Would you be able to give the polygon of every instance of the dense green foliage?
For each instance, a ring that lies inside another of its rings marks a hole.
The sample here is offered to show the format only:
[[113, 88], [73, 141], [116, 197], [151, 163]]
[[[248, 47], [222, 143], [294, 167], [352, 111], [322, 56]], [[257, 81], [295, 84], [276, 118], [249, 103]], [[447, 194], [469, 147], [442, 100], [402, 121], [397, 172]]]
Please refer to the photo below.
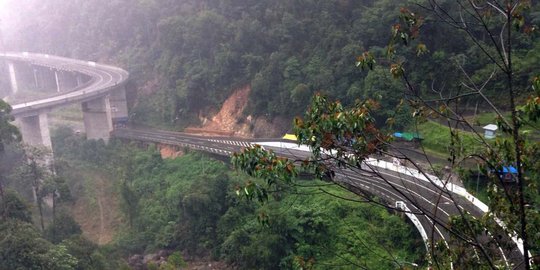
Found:
[[116, 258], [105, 256], [103, 251], [82, 236], [80, 228], [70, 215], [64, 213], [57, 216], [44, 232], [40, 232], [32, 221], [31, 213], [27, 204], [13, 191], [9, 191], [5, 194], [4, 201], [0, 206], [8, 213], [0, 221], [0, 269], [43, 269], [52, 270], [61, 269], [65, 270], [102, 269], [117, 269], [123, 263]]
[[[18, 16], [9, 17], [8, 23], [18, 17], [18, 25], [6, 29], [6, 42], [12, 49], [51, 53], [87, 59], [116, 62], [128, 70], [139, 86], [146, 85], [132, 113], [135, 121], [155, 124], [159, 122], [169, 126], [194, 119], [194, 115], [219, 106], [235, 88], [249, 84], [252, 88], [247, 114], [288, 117], [298, 115], [306, 108], [313, 93], [321, 92], [348, 105], [359, 99], [371, 98], [380, 101], [381, 110], [375, 116], [380, 124], [384, 124], [385, 118], [396, 113], [396, 106], [405, 95], [403, 85], [391, 79], [388, 73], [379, 68], [363, 72], [355, 67], [355, 58], [370, 49], [376, 63], [384, 63], [388, 61], [385, 49], [391, 32], [391, 26], [399, 22], [399, 8], [408, 3], [392, 1], [308, 0], [284, 0], [268, 2], [230, 0], [226, 1], [186, 0], [181, 3], [165, 0], [131, 1], [78, 0], [67, 3], [60, 0], [39, 1], [35, 0], [12, 1], [8, 6], [16, 7]], [[421, 49], [417, 58], [414, 52], [403, 55], [407, 60], [408, 80], [419, 85], [417, 91], [427, 94], [439, 88], [461, 91], [462, 69], [470, 73], [473, 82], [480, 83], [481, 78], [492, 71], [490, 60], [469, 40], [460, 38], [460, 31], [450, 31], [452, 27], [433, 23], [437, 19], [428, 17], [422, 29]], [[519, 73], [517, 85], [524, 88], [533, 75], [529, 71], [540, 68], [540, 43], [537, 38], [519, 38], [515, 43], [514, 65]], [[492, 97], [505, 88], [497, 81], [503, 74], [495, 74], [495, 79], [485, 86], [485, 95]], [[410, 124], [409, 109], [403, 108], [394, 120], [396, 129]], [[536, 6], [530, 17], [531, 23], [539, 23], [539, 13]], [[480, 101], [481, 108], [487, 106], [479, 99], [469, 98], [470, 104]], [[496, 103], [507, 106], [503, 100], [495, 99]], [[480, 42], [489, 42], [487, 36]], [[122, 16], [115, 15], [122, 9]], [[51, 7], [55, 12], [47, 12]]]
[[0, 99], [0, 153], [4, 152], [4, 145], [16, 141], [18, 141], [22, 138], [17, 128], [11, 123], [9, 123], [15, 119], [10, 115], [11, 110], [12, 110], [11, 106], [4, 101]]
[[5, 269], [60, 269], [71, 270], [78, 261], [73, 256], [69, 254], [63, 245], [54, 246], [49, 242], [42, 238], [40, 238], [40, 234], [32, 224], [14, 219], [12, 220], [2, 221], [0, 224], [0, 232], [2, 232], [0, 239], [0, 268]]
[[[495, 269], [512, 266], [505, 263], [506, 259], [496, 255], [499, 251], [492, 247], [499, 245], [503, 248], [513, 245], [501, 244], [502, 239], [490, 238], [484, 242], [478, 240], [486, 231], [495, 232], [503, 227], [506, 234], [515, 234], [523, 240], [522, 260], [515, 263], [531, 270], [528, 251], [535, 253], [538, 248], [538, 204], [533, 203], [538, 196], [538, 141], [527, 141], [530, 130], [521, 129], [526, 125], [533, 128], [540, 117], [540, 77], [536, 76], [538, 65], [523, 59], [529, 52], [523, 49], [533, 47], [539, 40], [532, 35], [536, 26], [528, 24], [538, 20], [538, 6], [528, 1], [505, 1], [503, 6], [499, 1], [466, 2], [424, 1], [428, 4], [400, 9], [400, 22], [392, 25], [392, 35], [386, 50], [389, 63], [385, 63], [393, 77], [401, 81], [416, 122], [425, 122], [421, 128], [426, 138], [424, 145], [441, 152], [445, 151], [448, 162], [446, 178], [450, 180], [452, 171], [459, 171], [466, 162], [476, 163], [489, 178], [489, 211], [480, 219], [463, 212], [450, 218], [448, 231], [450, 231], [449, 244], [439, 243], [430, 252], [435, 267], [445, 269], [453, 267], [479, 269]], [[412, 163], [417, 168], [421, 168], [411, 154], [402, 154], [398, 146], [394, 148], [400, 155], [385, 151], [392, 148], [387, 137], [374, 131], [372, 116], [381, 111], [374, 106], [360, 106], [374, 102], [358, 103], [345, 109], [340, 102], [326, 102], [326, 97], [316, 94], [303, 119], [295, 119], [294, 130], [299, 143], [312, 146], [311, 155], [300, 164], [313, 164], [312, 168], [332, 176], [345, 169], [362, 174], [362, 166], [359, 162], [376, 152]], [[291, 161], [270, 159], [271, 154], [252, 146], [234, 157], [234, 165], [250, 174], [263, 177], [267, 181], [265, 186], [257, 186], [257, 195], [263, 195], [275, 185], [274, 177], [286, 184], [295, 184], [286, 176], [295, 175], [296, 167], [283, 166]], [[496, 121], [504, 136], [490, 142], [480, 133], [469, 132], [475, 129], [465, 118], [470, 102], [485, 102], [497, 116]], [[443, 31], [448, 39], [455, 41], [460, 34], [465, 37], [464, 42], [438, 43], [430, 60], [435, 57], [449, 58], [451, 64], [439, 63], [438, 70], [431, 73], [433, 62], [426, 61], [434, 36], [437, 42], [444, 40], [431, 26], [433, 21], [443, 21], [434, 28]], [[376, 70], [377, 49], [363, 54], [357, 58], [357, 66], [361, 69]], [[516, 165], [516, 173], [507, 175], [507, 180], [502, 180], [502, 167]], [[446, 127], [425, 120], [439, 119], [448, 123]], [[501, 218], [506, 225], [500, 226], [493, 221], [494, 216]], [[331, 159], [321, 155], [321, 148], [331, 153]], [[386, 123], [391, 124], [396, 120], [390, 117]], [[384, 83], [382, 75], [375, 82]], [[503, 110], [510, 110], [510, 115], [502, 114]], [[428, 73], [432, 78], [418, 77]], [[523, 63], [534, 72], [524, 69]], [[404, 191], [390, 184], [398, 192]], [[453, 65], [457, 70], [446, 70]], [[461, 54], [447, 55], [455, 51]], [[407, 200], [417, 206], [415, 200]], [[453, 192], [442, 190], [441, 194]], [[509, 98], [503, 102], [502, 96]]]
[[[142, 98], [133, 112], [137, 121], [159, 121], [171, 124], [179, 117], [180, 121], [209, 107], [216, 107], [237, 87], [250, 84], [253, 88], [247, 113], [259, 115], [278, 115], [293, 116], [301, 113], [309, 102], [309, 96], [316, 92], [324, 93], [347, 104], [353, 104], [356, 98], [381, 99], [382, 117], [394, 112], [396, 104], [404, 95], [400, 83], [390, 80], [387, 74], [378, 69], [363, 73], [354, 66], [355, 58], [370, 48], [378, 62], [385, 62], [385, 51], [392, 24], [399, 22], [398, 11], [405, 3], [395, 1], [285, 0], [267, 2], [255, 1], [215, 1], [187, 0], [182, 2], [161, 0], [147, 1], [127, 1], [79, 0], [66, 3], [60, 0], [26, 0], [10, 3], [18, 9], [19, 25], [9, 30], [15, 34], [5, 42], [14, 49], [53, 53], [87, 59], [111, 59], [129, 70], [141, 86], [153, 80], [154, 93], [149, 97]], [[490, 71], [489, 61], [470, 41], [461, 39], [458, 31], [449, 31], [449, 27], [426, 23], [423, 28], [423, 49], [421, 58], [410, 59], [409, 79], [421, 84], [421, 92], [429, 93], [433, 87], [457, 88], [462, 74], [458, 64], [468, 71], [476, 70], [475, 80]], [[518, 44], [522, 49], [516, 51], [515, 67], [523, 72], [519, 81], [521, 85], [532, 76], [525, 71], [539, 67], [538, 40], [520, 39]], [[493, 95], [504, 87], [493, 81], [487, 87], [486, 95]], [[396, 123], [398, 127], [408, 125], [410, 118], [400, 117]], [[533, 13], [533, 23], [539, 21], [538, 13]], [[430, 86], [426, 79], [432, 80], [434, 84]], [[115, 15], [121, 10], [122, 16]], [[46, 11], [54, 8], [54, 13]]]
[[[107, 146], [87, 141], [62, 129], [62, 136], [55, 138], [58, 159], [67, 159], [81, 166], [95, 166], [117, 177], [119, 194], [122, 198], [122, 211], [128, 221], [122, 229], [114, 245], [119, 254], [129, 254], [151, 252], [160, 249], [182, 250], [191, 255], [208, 256], [225, 261], [242, 269], [297, 269], [311, 263], [315, 269], [339, 268], [344, 269], [357, 269], [357, 265], [365, 265], [379, 269], [393, 269], [407, 262], [423, 263], [424, 245], [412, 226], [405, 224], [403, 217], [392, 215], [384, 208], [336, 199], [328, 193], [351, 198], [355, 196], [334, 186], [316, 181], [301, 181], [302, 185], [311, 186], [277, 191], [271, 194], [272, 199], [266, 205], [255, 205], [238, 197], [235, 192], [236, 188], [244, 183], [247, 176], [231, 172], [227, 164], [209, 158], [197, 153], [189, 153], [180, 158], [163, 160], [154, 148], [144, 151], [122, 143], [114, 142]], [[102, 157], [99, 161], [93, 157]]]
[[[511, 230], [525, 234], [525, 212], [538, 215], [538, 208], [525, 209], [525, 200], [536, 201], [538, 189], [534, 180], [523, 192], [524, 180], [538, 179], [538, 145], [526, 145], [518, 131], [525, 120], [534, 122], [539, 116], [539, 96], [528, 98], [524, 107], [516, 107], [514, 98], [523, 100], [539, 88], [529, 86], [540, 66], [540, 42], [537, 36], [526, 34], [524, 22], [540, 23], [540, 12], [536, 3], [522, 14], [521, 8], [506, 15], [514, 25], [501, 25], [494, 14], [473, 14], [472, 18], [486, 24], [464, 40], [462, 31], [451, 31], [453, 26], [441, 24], [439, 17], [424, 17], [408, 10], [400, 11], [405, 24], [398, 24], [397, 10], [403, 3], [395, 1], [305, 0], [264, 2], [249, 0], [210, 1], [188, 0], [182, 2], [162, 0], [121, 1], [47, 1], [27, 0], [14, 2], [25, 20], [13, 30], [21, 35], [8, 41], [14, 49], [46, 52], [91, 59], [107, 60], [123, 64], [141, 85], [151, 81], [151, 96], [140, 99], [133, 111], [134, 120], [143, 122], [158, 121], [171, 125], [219, 105], [235, 88], [249, 84], [253, 88], [247, 114], [292, 116], [302, 111], [313, 93], [319, 91], [340, 102], [327, 114], [328, 132], [313, 132], [318, 136], [313, 140], [310, 131], [317, 125], [299, 128], [305, 142], [333, 150], [335, 142], [345, 144], [341, 158], [351, 143], [361, 159], [374, 152], [375, 145], [370, 140], [361, 140], [339, 131], [350, 127], [349, 133], [362, 132], [372, 125], [351, 128], [348, 113], [340, 106], [358, 105], [356, 98], [376, 100], [367, 102], [373, 109], [368, 121], [374, 120], [378, 126], [401, 109], [391, 120], [398, 129], [410, 125], [410, 108], [399, 106], [402, 97], [408, 97], [415, 116], [449, 118], [454, 114], [460, 114], [479, 102], [481, 107], [497, 106], [502, 110], [512, 109], [511, 121], [496, 120], [506, 135], [480, 154], [469, 134], [452, 129], [447, 130], [430, 121], [422, 127], [427, 146], [441, 152], [447, 150], [454, 168], [472, 152], [483, 158], [483, 164], [493, 170], [509, 163], [518, 164], [520, 192], [508, 192], [495, 175], [491, 184], [490, 204], [495, 214], [507, 218]], [[216, 204], [230, 197], [220, 188], [232, 186], [235, 176], [217, 173], [216, 165], [207, 164], [209, 171], [193, 175], [194, 169], [184, 171], [174, 163], [164, 162], [154, 153], [140, 153], [131, 161], [129, 152], [112, 161], [102, 159], [118, 152], [100, 142], [79, 143], [70, 138], [66, 142], [85, 149], [73, 157], [105, 167], [112, 165], [123, 180], [120, 186], [130, 227], [124, 238], [135, 251], [163, 247], [187, 248], [196, 253], [211, 250], [213, 254], [228, 257], [219, 244], [219, 221], [235, 204]], [[462, 7], [454, 8], [452, 1], [442, 1], [439, 10], [449, 11], [445, 16], [462, 17]], [[168, 177], [178, 171], [204, 183], [180, 184]], [[391, 74], [407, 84], [404, 88], [385, 71], [372, 65], [392, 61]], [[498, 47], [492, 34], [506, 27], [509, 37]], [[527, 225], [533, 244], [538, 242], [538, 219]], [[199, 216], [199, 203], [216, 211], [212, 216]], [[414, 39], [417, 47], [396, 53], [399, 42], [409, 46]], [[302, 250], [296, 247], [278, 257], [302, 254]], [[507, 48], [512, 57], [491, 58]], [[359, 67], [370, 70], [363, 73], [354, 67], [354, 57], [359, 56]], [[389, 47], [382, 49], [390, 32], [394, 35]], [[278, 238], [263, 243], [283, 246]], [[481, 86], [482, 95], [466, 93]], [[317, 112], [313, 112], [313, 123], [318, 124]], [[242, 243], [250, 243], [249, 238], [239, 237]], [[245, 252], [261, 252], [257, 246]], [[193, 232], [204, 237], [193, 239]], [[271, 257], [273, 267], [279, 261]], [[121, 9], [124, 16], [115, 16]], [[520, 212], [522, 218], [511, 214]], [[394, 58], [386, 58], [388, 51]], [[367, 47], [372, 52], [363, 54]], [[267, 266], [266, 261], [256, 263]]]
[[[51, 224], [45, 233], [45, 238], [32, 222], [32, 216], [28, 205], [12, 190], [4, 194], [0, 204], [2, 211], [2, 219], [0, 219], [0, 269], [41, 269], [54, 270], [59, 269], [64, 270], [87, 269], [117, 269], [117, 264], [107, 263], [103, 256], [97, 251], [97, 247], [82, 237], [80, 229], [70, 216], [65, 214], [55, 217], [55, 223]], [[46, 239], [51, 239], [54, 244]]]
[[[380, 48], [387, 44], [391, 24], [398, 22], [397, 13], [402, 3], [394, 1], [359, 1], [327, 0], [293, 1], [285, 0], [268, 2], [252, 1], [208, 1], [192, 0], [179, 3], [175, 1], [70, 1], [50, 0], [46, 1], [26, 0], [13, 2], [20, 20], [19, 25], [9, 30], [18, 33], [6, 41], [14, 49], [53, 53], [87, 59], [110, 59], [128, 69], [141, 86], [149, 80], [156, 81], [158, 89], [148, 98], [141, 99], [134, 111], [138, 121], [160, 121], [171, 124], [178, 116], [182, 119], [209, 107], [216, 107], [237, 87], [249, 84], [253, 87], [248, 113], [259, 115], [295, 115], [302, 112], [314, 92], [320, 91], [347, 104], [352, 104], [356, 98], [373, 98], [381, 100], [383, 116], [394, 110], [397, 102], [404, 96], [400, 84], [389, 80], [389, 72], [377, 69], [362, 73], [354, 67], [355, 58], [368, 48], [372, 50], [377, 60], [384, 62], [385, 52]], [[466, 70], [475, 69], [485, 73], [488, 68], [474, 47], [463, 53], [470, 45], [466, 39], [461, 42], [447, 42], [458, 38], [453, 32], [445, 31], [445, 27], [426, 25], [424, 43], [428, 51], [417, 61], [412, 59], [411, 79], [420, 82], [427, 78], [434, 79], [438, 85], [444, 79], [459, 78], [460, 72], [454, 64], [461, 63]], [[518, 65], [525, 70], [538, 58], [537, 50], [525, 50], [519, 52]], [[489, 85], [488, 94], [497, 92], [501, 85]], [[456, 85], [458, 80], [444, 80], [448, 89]], [[408, 118], [403, 117], [396, 123], [402, 126], [408, 124]], [[429, 91], [430, 85], [423, 84], [421, 91]], [[522, 45], [527, 46], [532, 42], [524, 40]], [[45, 12], [52, 7], [56, 12]], [[115, 15], [122, 9], [122, 16]], [[37, 22], [48, 21], [46, 25]]]
[[12, 144], [7, 144], [4, 151], [0, 151], [0, 216], [0, 269], [42, 269], [47, 270], [118, 269], [123, 263], [119, 258], [110, 256], [88, 240], [82, 236], [81, 228], [70, 214], [69, 209], [74, 200], [65, 181], [60, 174], [53, 176], [42, 161], [35, 162], [40, 151], [31, 148], [22, 149], [20, 145]]

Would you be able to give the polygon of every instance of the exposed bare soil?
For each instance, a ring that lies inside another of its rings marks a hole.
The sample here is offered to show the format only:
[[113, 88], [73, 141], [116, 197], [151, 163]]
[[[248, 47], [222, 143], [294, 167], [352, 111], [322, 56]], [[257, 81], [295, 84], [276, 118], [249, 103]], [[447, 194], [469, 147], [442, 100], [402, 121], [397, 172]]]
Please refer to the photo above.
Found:
[[189, 127], [185, 129], [186, 132], [212, 136], [229, 136], [250, 138], [255, 137], [277, 137], [282, 136], [285, 131], [290, 127], [290, 122], [281, 118], [276, 118], [270, 121], [265, 117], [259, 117], [255, 118], [251, 115], [245, 116], [244, 111], [248, 104], [251, 91], [251, 86], [247, 85], [234, 91], [232, 95], [225, 101], [219, 111], [211, 118], [206, 116], [200, 115], [202, 126], [196, 127]]
[[186, 132], [197, 133], [201, 134], [214, 135], [242, 137], [253, 137], [248, 123], [242, 123], [243, 113], [249, 99], [249, 93], [251, 92], [251, 88], [249, 85], [236, 90], [223, 104], [219, 112], [210, 119], [209, 119], [204, 116], [200, 116], [202, 127], [190, 127], [186, 128]]
[[181, 156], [185, 153], [182, 151], [177, 149], [177, 147], [169, 145], [163, 144], [157, 144], [157, 148], [159, 149], [161, 157], [164, 159], [173, 159]]
[[111, 242], [121, 221], [119, 213], [119, 202], [115, 193], [114, 195], [114, 187], [111, 181], [98, 172], [85, 174], [88, 178], [82, 196], [77, 196], [77, 199], [72, 209], [72, 214], [81, 227], [84, 236], [96, 243], [102, 245]]

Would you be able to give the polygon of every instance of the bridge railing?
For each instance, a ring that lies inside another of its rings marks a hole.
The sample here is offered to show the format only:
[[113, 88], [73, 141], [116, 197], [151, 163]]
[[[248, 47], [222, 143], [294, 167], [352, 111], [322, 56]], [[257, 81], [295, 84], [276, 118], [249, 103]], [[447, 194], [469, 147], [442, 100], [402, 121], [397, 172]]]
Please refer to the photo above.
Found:
[[[16, 115], [26, 114], [31, 115], [36, 114], [43, 110], [49, 110], [54, 107], [64, 105], [67, 103], [82, 102], [94, 99], [106, 95], [111, 91], [125, 84], [129, 76], [128, 72], [120, 68], [102, 64], [98, 64], [91, 61], [85, 61], [44, 54], [37, 54], [24, 52], [22, 53], [6, 53], [0, 54], [1, 57], [13, 60], [29, 62], [38, 65], [52, 68], [72, 71], [81, 73], [91, 77], [90, 81], [79, 87], [61, 93], [49, 95], [48, 97], [35, 100], [31, 100], [12, 105], [13, 108], [12, 115]], [[98, 71], [103, 72], [112, 78], [114, 74], [117, 78], [100, 85], [98, 81], [97, 82]], [[50, 60], [62, 62], [60, 64], [49, 62]], [[97, 71], [90, 71], [93, 69]]]

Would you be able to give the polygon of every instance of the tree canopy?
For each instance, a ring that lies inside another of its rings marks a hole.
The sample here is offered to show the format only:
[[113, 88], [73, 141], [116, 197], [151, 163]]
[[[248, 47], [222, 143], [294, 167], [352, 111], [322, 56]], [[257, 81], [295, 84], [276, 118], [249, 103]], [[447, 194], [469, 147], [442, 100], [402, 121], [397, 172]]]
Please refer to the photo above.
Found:
[[[73, 1], [69, 2], [24, 0], [12, 2], [21, 18], [18, 24], [11, 29], [18, 35], [7, 35], [6, 44], [14, 49], [51, 53], [85, 59], [117, 62], [129, 70], [140, 86], [150, 81], [158, 82], [151, 89], [153, 94], [140, 99], [133, 111], [137, 121], [158, 121], [166, 123], [219, 106], [234, 89], [246, 85], [251, 85], [252, 89], [247, 114], [290, 117], [300, 114], [309, 104], [309, 96], [316, 92], [321, 92], [346, 104], [353, 104], [355, 99], [371, 98], [372, 90], [384, 90], [384, 99], [391, 98], [395, 101], [379, 103], [385, 111], [391, 112], [404, 91], [392, 85], [374, 84], [375, 74], [363, 73], [354, 67], [355, 58], [368, 48], [374, 48], [375, 58], [384, 58], [384, 51], [391, 25], [400, 22], [396, 15], [402, 4], [394, 1], [345, 1], [341, 0], [277, 1], [262, 3], [251, 1], [184, 1], [180, 4], [174, 1]], [[446, 42], [452, 40], [460, 40], [459, 35], [444, 28], [427, 25], [422, 31], [430, 32], [422, 40], [428, 50], [423, 56], [434, 61], [414, 61], [420, 67], [411, 70], [427, 70], [431, 79], [458, 77], [459, 71], [449, 59], [464, 60], [468, 67], [485, 67], [486, 62], [478, 52], [463, 53], [463, 48], [472, 48], [470, 42]], [[414, 72], [410, 76], [421, 81], [427, 74]], [[502, 86], [495, 85], [486, 92], [495, 94]], [[57, 12], [53, 14], [45, 11], [53, 6]], [[407, 122], [396, 121], [396, 126], [403, 127]], [[114, 16], [120, 8], [124, 16]], [[427, 91], [430, 85], [424, 85], [422, 91]]]

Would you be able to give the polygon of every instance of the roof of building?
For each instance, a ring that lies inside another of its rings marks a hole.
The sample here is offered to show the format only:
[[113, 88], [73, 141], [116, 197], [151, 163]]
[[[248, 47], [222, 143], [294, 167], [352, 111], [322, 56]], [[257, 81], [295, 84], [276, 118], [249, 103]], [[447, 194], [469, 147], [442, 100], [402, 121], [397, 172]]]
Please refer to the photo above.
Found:
[[489, 124], [485, 126], [484, 125], [483, 129], [486, 130], [496, 131], [498, 128], [498, 126], [494, 124]]
[[421, 135], [417, 133], [405, 132], [396, 132], [392, 135], [397, 138], [401, 138], [407, 140], [407, 141], [418, 140], [422, 140], [424, 139]]
[[504, 174], [505, 173], [517, 174], [517, 169], [515, 167], [511, 166], [504, 166], [502, 170]]

